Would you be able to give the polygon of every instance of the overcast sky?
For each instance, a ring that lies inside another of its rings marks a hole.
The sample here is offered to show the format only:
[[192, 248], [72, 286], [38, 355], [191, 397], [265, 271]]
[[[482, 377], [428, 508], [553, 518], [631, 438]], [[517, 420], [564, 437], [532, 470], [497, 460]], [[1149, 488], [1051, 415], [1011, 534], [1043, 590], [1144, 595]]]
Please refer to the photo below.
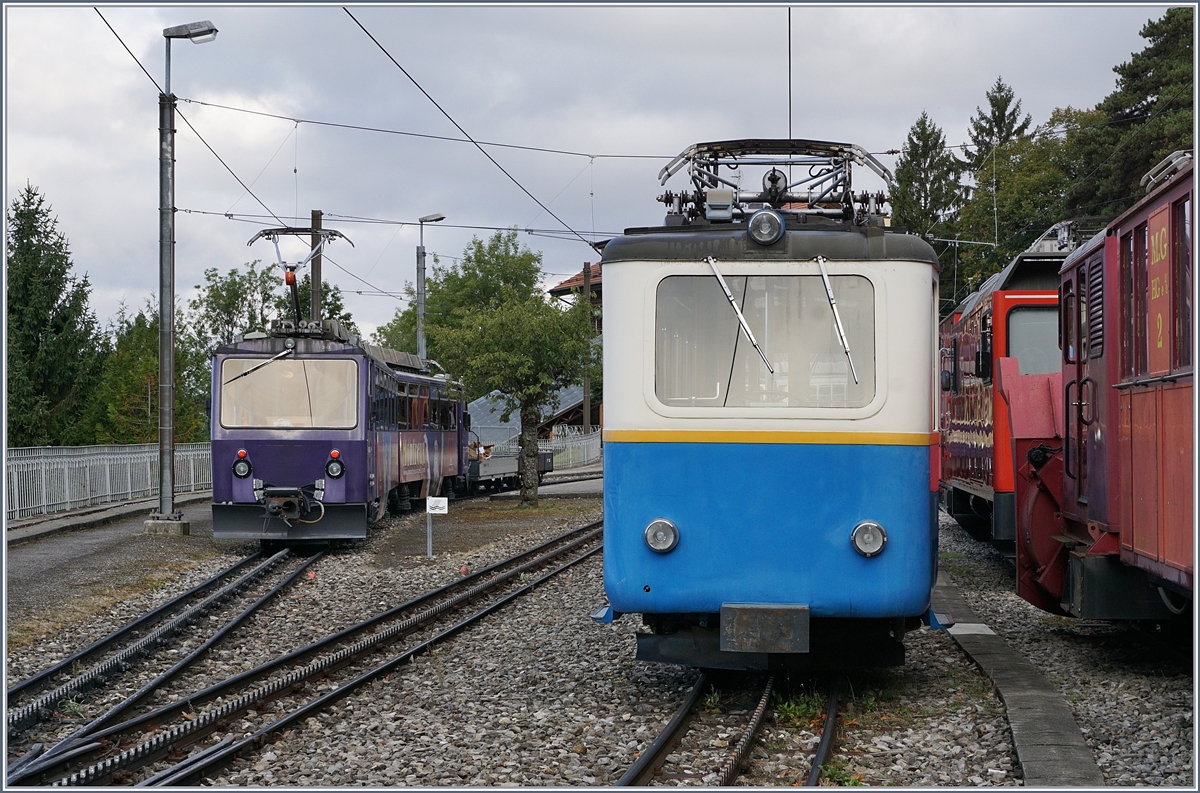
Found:
[[[788, 136], [787, 7], [670, 7], [352, 7], [353, 14], [467, 133], [480, 140], [598, 154], [674, 155], [695, 141]], [[372, 286], [326, 263], [326, 278], [341, 286], [354, 317], [366, 333], [390, 319], [399, 301], [355, 291], [397, 290], [414, 277], [417, 227], [367, 224], [329, 215], [411, 222], [440, 211], [448, 220], [426, 228], [426, 248], [446, 256], [459, 256], [475, 231], [450, 225], [562, 229], [471, 144], [321, 126], [180, 102], [180, 111], [262, 203], [247, 193], [181, 120], [177, 126], [177, 285], [185, 299], [207, 268], [229, 269], [252, 259], [275, 260], [270, 243], [245, 244], [259, 228], [276, 224], [262, 204], [285, 222], [306, 225], [313, 208], [355, 243], [334, 242], [331, 259]], [[1058, 106], [1091, 107], [1116, 87], [1112, 68], [1145, 46], [1137, 32], [1166, 5], [1117, 7], [792, 7], [793, 136], [858, 143], [874, 153], [898, 148], [923, 109], [944, 129], [950, 144], [967, 141], [968, 120], [1000, 75], [1038, 125]], [[91, 278], [93, 307], [105, 323], [123, 300], [135, 308], [158, 288], [158, 90], [92, 8], [5, 7], [5, 205], [29, 182], [46, 194], [71, 245], [76, 269]], [[174, 42], [171, 89], [180, 98], [297, 118], [459, 138], [460, 133], [339, 7], [135, 6], [100, 11], [160, 86], [164, 65], [163, 27], [210, 19], [221, 32], [212, 43]], [[495, 159], [564, 221], [589, 238], [662, 221], [657, 172], [665, 160], [596, 158], [491, 147]], [[520, 233], [522, 243], [543, 252], [547, 282], [556, 283], [597, 257], [584, 242]], [[282, 252], [293, 261], [308, 244], [292, 242]]]

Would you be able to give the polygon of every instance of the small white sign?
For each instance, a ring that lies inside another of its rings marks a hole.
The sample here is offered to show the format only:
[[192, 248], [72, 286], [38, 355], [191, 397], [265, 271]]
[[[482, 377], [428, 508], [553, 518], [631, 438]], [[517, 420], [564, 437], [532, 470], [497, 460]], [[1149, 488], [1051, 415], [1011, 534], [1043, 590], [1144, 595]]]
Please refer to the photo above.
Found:
[[448, 514], [448, 497], [430, 497], [426, 499], [427, 503], [427, 512], [431, 514]]

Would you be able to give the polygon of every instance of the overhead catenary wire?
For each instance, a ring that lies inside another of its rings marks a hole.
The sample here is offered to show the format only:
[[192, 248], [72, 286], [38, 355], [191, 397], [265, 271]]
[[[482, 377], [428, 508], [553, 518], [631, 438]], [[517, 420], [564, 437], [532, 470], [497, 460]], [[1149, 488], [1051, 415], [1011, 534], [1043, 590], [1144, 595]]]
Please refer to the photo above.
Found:
[[475, 143], [476, 145], [595, 159], [645, 159], [672, 160], [675, 155], [600, 153], [586, 152], [555, 148], [487, 141], [408, 131], [342, 122], [335, 122], [304, 118], [205, 101], [191, 98], [180, 97], [179, 101], [195, 105], [293, 122], [295, 124], [303, 124], [434, 140], [463, 143]]
[[[442, 223], [438, 227], [486, 231], [517, 231], [537, 236], [568, 233], [558, 229], [520, 228], [516, 226], [500, 226]], [[325, 212], [323, 217], [339, 220], [346, 223], [357, 223], [379, 225], [418, 226], [420, 222], [349, 215]], [[249, 213], [238, 213], [182, 208], [178, 208], [179, 212], [194, 214], [224, 217], [235, 222], [260, 223], [262, 219], [272, 216]], [[618, 235], [622, 232], [608, 231], [593, 232], [597, 236], [608, 238]], [[305, 219], [295, 215], [289, 219], [298, 221]]]
[[594, 249], [598, 250], [594, 242], [590, 242], [559, 217], [539, 200], [506, 169], [482, 146], [471, 137], [466, 131], [412, 76], [347, 8], [343, 7], [345, 12], [385, 55], [429, 100], [471, 143], [523, 192], [546, 212], [580, 240]]

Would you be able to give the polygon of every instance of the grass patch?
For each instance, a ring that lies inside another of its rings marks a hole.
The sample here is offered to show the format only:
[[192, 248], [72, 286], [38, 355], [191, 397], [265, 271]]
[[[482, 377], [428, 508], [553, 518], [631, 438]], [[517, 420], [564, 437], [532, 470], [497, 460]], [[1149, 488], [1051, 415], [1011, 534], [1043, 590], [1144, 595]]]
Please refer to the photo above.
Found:
[[710, 688], [709, 693], [702, 698], [702, 707], [709, 712], [716, 712], [720, 711], [721, 701], [720, 693], [715, 686]]
[[836, 757], [821, 767], [821, 782], [829, 783], [838, 786], [861, 786], [863, 783], [861, 775], [855, 775], [850, 772], [846, 758]]
[[819, 723], [826, 703], [826, 696], [818, 692], [799, 690], [786, 698], [776, 693], [773, 707], [778, 723], [785, 726], [789, 726], [809, 728]]

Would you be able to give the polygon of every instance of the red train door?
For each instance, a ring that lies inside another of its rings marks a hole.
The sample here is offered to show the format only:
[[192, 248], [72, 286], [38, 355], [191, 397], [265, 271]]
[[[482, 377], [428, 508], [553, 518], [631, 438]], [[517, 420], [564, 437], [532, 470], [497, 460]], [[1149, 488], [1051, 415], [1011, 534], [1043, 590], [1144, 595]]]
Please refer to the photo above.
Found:
[[1064, 380], [1063, 389], [1065, 429], [1064, 448], [1064, 468], [1067, 477], [1064, 508], [1071, 509], [1073, 504], [1087, 505], [1087, 443], [1088, 427], [1094, 419], [1093, 411], [1095, 382], [1087, 373], [1088, 323], [1087, 265], [1085, 260], [1064, 275], [1060, 294], [1062, 346], [1064, 361]]

